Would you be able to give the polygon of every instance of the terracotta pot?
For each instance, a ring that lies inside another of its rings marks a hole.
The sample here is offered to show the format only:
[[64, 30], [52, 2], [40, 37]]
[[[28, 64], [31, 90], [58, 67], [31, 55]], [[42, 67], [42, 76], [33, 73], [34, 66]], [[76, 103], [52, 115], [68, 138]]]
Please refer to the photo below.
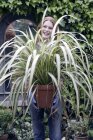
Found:
[[5, 135], [0, 136], [0, 140], [7, 140], [8, 138], [8, 134], [3, 134]]
[[81, 136], [83, 137], [78, 136], [74, 136], [74, 140], [88, 140], [88, 136]]
[[56, 90], [54, 86], [52, 85], [37, 85], [36, 88], [37, 86], [36, 95], [36, 99], [38, 107], [43, 108], [50, 108], [52, 104], [53, 98]]

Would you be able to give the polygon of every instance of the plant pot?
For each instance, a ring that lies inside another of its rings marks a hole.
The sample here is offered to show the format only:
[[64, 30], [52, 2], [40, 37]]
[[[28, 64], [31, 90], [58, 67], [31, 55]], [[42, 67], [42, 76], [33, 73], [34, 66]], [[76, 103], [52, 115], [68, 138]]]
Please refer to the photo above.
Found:
[[37, 106], [41, 108], [50, 108], [52, 105], [53, 98], [55, 94], [56, 89], [55, 88], [53, 85], [38, 85], [35, 87], [37, 87], [35, 95], [36, 95]]
[[93, 136], [92, 138], [90, 135], [88, 140], [93, 140]]
[[88, 136], [74, 136], [74, 140], [88, 140]]
[[7, 140], [8, 138], [8, 134], [3, 134], [5, 135], [0, 136], [0, 140]]
[[3, 134], [1, 137], [0, 135], [0, 140], [18, 140], [16, 135], [12, 133], [7, 133], [9, 134]]

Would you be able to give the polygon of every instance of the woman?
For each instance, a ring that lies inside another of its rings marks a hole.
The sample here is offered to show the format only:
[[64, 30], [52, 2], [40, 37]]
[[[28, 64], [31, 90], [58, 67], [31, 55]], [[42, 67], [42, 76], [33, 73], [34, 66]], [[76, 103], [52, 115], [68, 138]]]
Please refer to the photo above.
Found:
[[[44, 113], [46, 113], [48, 118], [49, 134], [49, 136], [50, 140], [61, 140], [62, 136], [61, 133], [61, 129], [62, 113], [62, 105], [58, 95], [57, 93], [56, 95], [53, 99], [52, 107], [50, 109], [42, 108], [38, 108], [37, 105], [35, 98], [33, 98], [33, 99], [30, 106], [30, 111], [32, 120], [32, 124], [34, 136], [34, 140], [45, 140], [45, 134], [44, 117]], [[54, 26], [55, 25], [55, 21], [54, 18], [47, 16], [49, 17], [45, 17], [42, 24], [41, 25], [41, 35], [44, 40], [44, 41], [48, 43], [49, 39], [51, 38], [51, 34]], [[52, 110], [52, 115], [51, 113]]]

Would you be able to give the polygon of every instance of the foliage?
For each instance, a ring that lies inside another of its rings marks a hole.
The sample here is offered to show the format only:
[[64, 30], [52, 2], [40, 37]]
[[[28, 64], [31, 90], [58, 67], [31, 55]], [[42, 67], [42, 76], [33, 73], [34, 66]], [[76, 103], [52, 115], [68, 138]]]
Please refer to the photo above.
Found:
[[93, 129], [89, 129], [88, 132], [89, 139], [92, 140], [93, 138]]
[[86, 36], [90, 43], [93, 44], [92, 42], [93, 38], [93, 23], [92, 25], [93, 17], [93, 1], [91, 0], [72, 0], [74, 1], [68, 0], [62, 0], [64, 1], [58, 0], [45, 0], [47, 1], [41, 0], [22, 0], [0, 0], [0, 8], [1, 14], [3, 14], [9, 12], [9, 11], [13, 13], [22, 14], [22, 15], [25, 14], [25, 15], [30, 13], [34, 14], [37, 23], [39, 22], [42, 16], [44, 11], [47, 6], [49, 7], [49, 10], [48, 14], [50, 14], [57, 18], [61, 17], [63, 15], [72, 15], [76, 17], [77, 17], [78, 21], [76, 21], [70, 18], [65, 18], [61, 25], [63, 29], [64, 31], [64, 29], [72, 31], [78, 31]]
[[[91, 48], [86, 38], [82, 34], [78, 34], [80, 35], [82, 39], [77, 38], [75, 33], [64, 31], [59, 30], [56, 34], [55, 31], [59, 23], [61, 23], [62, 19], [66, 17], [67, 16], [62, 16], [64, 17], [59, 18], [56, 23], [53, 29], [51, 37], [49, 41], [49, 43], [44, 42], [43, 38], [40, 35], [40, 30], [36, 33], [35, 38], [29, 28], [29, 33], [25, 33], [21, 31], [18, 31], [22, 34], [9, 41], [6, 42], [1, 46], [0, 51], [0, 55], [2, 55], [6, 48], [9, 47], [13, 46], [13, 51], [9, 53], [2, 58], [1, 58], [0, 62], [2, 62], [8, 58], [10, 58], [9, 59], [1, 69], [0, 72], [0, 84], [4, 84], [3, 83], [7, 78], [12, 79], [12, 87], [10, 96], [13, 109], [14, 113], [14, 117], [15, 115], [19, 97], [21, 93], [22, 98], [26, 97], [25, 93], [27, 92], [28, 93], [32, 91], [34, 84], [49, 84], [53, 83], [57, 88], [60, 97], [61, 99], [61, 95], [62, 91], [66, 86], [68, 82], [68, 80], [71, 81], [74, 88], [74, 91], [77, 114], [79, 114], [80, 96], [81, 98], [80, 88], [83, 92], [82, 93], [86, 98], [86, 109], [88, 105], [89, 100], [92, 106], [93, 101], [92, 88], [90, 81], [90, 74], [88, 57], [87, 56], [83, 49], [82, 42], [87, 45]], [[35, 89], [32, 93], [32, 97], [35, 93]], [[39, 44], [36, 42], [40, 41], [40, 43]], [[62, 83], [64, 83], [64, 86], [62, 86]], [[32, 98], [31, 96], [30, 103]], [[70, 92], [66, 89], [69, 92], [66, 92], [66, 93]]]
[[87, 117], [83, 117], [85, 118], [82, 118], [78, 120], [68, 120], [67, 134], [67, 136], [73, 138], [75, 134], [75, 136], [81, 136], [79, 137], [86, 136], [88, 135], [89, 123], [89, 118]]
[[14, 121], [12, 123], [12, 111], [8, 108], [7, 108], [0, 106], [0, 136], [2, 136], [4, 134], [8, 134], [10, 138], [16, 139], [14, 137], [15, 135], [18, 139], [19, 140], [33, 140], [33, 134], [31, 120], [31, 116], [28, 115], [28, 113], [23, 121], [21, 118], [21, 112], [17, 111], [20, 113], [17, 113]]
[[16, 117], [12, 126], [11, 133], [13, 133], [17, 136], [18, 140], [33, 140], [33, 133], [31, 121], [31, 116], [30, 116], [27, 114], [24, 120], [21, 119], [21, 115], [19, 118], [18, 115]]
[[3, 107], [0, 107], [0, 135], [3, 133], [7, 132], [7, 131], [12, 123], [12, 113], [11, 109]]

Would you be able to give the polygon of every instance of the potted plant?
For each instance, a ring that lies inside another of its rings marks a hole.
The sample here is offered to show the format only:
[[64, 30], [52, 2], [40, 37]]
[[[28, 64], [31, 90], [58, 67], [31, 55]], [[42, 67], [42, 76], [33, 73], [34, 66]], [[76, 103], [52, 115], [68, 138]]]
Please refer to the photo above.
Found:
[[88, 121], [90, 119], [86, 118], [82, 118], [78, 120], [76, 119], [70, 120], [68, 121], [67, 134], [66, 135], [68, 139], [71, 138], [75, 140], [88, 140], [88, 124], [89, 126]]
[[[92, 140], [93, 138], [93, 117], [91, 116], [93, 116], [91, 112], [91, 115], [89, 119], [89, 127], [88, 132], [89, 140]], [[93, 111], [92, 110], [92, 112], [93, 112]]]
[[88, 125], [87, 125], [82, 121], [83, 122], [79, 122], [75, 125], [77, 125], [75, 131], [76, 131], [74, 136], [74, 140], [88, 140], [88, 132], [87, 134], [88, 130]]
[[[12, 80], [12, 84], [10, 96], [12, 106], [14, 115], [15, 117], [16, 110], [18, 103], [19, 96], [21, 95], [24, 101], [24, 97], [27, 97], [27, 93], [31, 92], [32, 90], [32, 97], [36, 92], [37, 88], [33, 88], [37, 85], [54, 85], [58, 91], [61, 100], [62, 89], [63, 90], [62, 88], [65, 88], [65, 83], [71, 81], [72, 81], [75, 92], [75, 99], [77, 106], [77, 114], [79, 114], [79, 101], [80, 95], [79, 91], [80, 87], [82, 89], [85, 96], [88, 101], [90, 100], [91, 106], [93, 102], [92, 88], [89, 78], [90, 80], [89, 62], [86, 54], [84, 51], [82, 44], [87, 44], [91, 48], [87, 40], [83, 35], [79, 34], [79, 35], [82, 39], [77, 38], [75, 33], [73, 33], [65, 31], [59, 31], [55, 33], [57, 27], [65, 16], [64, 16], [59, 19], [58, 20], [55, 25], [52, 33], [51, 38], [49, 43], [45, 43], [41, 36], [40, 35], [40, 31], [37, 31], [35, 36], [34, 38], [33, 34], [29, 28], [29, 33], [25, 33], [21, 31], [18, 31], [22, 34], [21, 35], [17, 36], [9, 41], [5, 42], [0, 48], [0, 55], [2, 55], [7, 47], [11, 47], [12, 44], [13, 48], [13, 51], [1, 58], [0, 61], [1, 63], [8, 58], [9, 58], [9, 62], [8, 60], [5, 65], [3, 65], [0, 71], [0, 84], [3, 84], [6, 79], [8, 79]], [[40, 41], [40, 45], [38, 48], [37, 46], [38, 38]], [[28, 106], [27, 110], [29, 108], [29, 104]]]
[[93, 129], [89, 129], [88, 132], [89, 140], [92, 140], [93, 138]]

